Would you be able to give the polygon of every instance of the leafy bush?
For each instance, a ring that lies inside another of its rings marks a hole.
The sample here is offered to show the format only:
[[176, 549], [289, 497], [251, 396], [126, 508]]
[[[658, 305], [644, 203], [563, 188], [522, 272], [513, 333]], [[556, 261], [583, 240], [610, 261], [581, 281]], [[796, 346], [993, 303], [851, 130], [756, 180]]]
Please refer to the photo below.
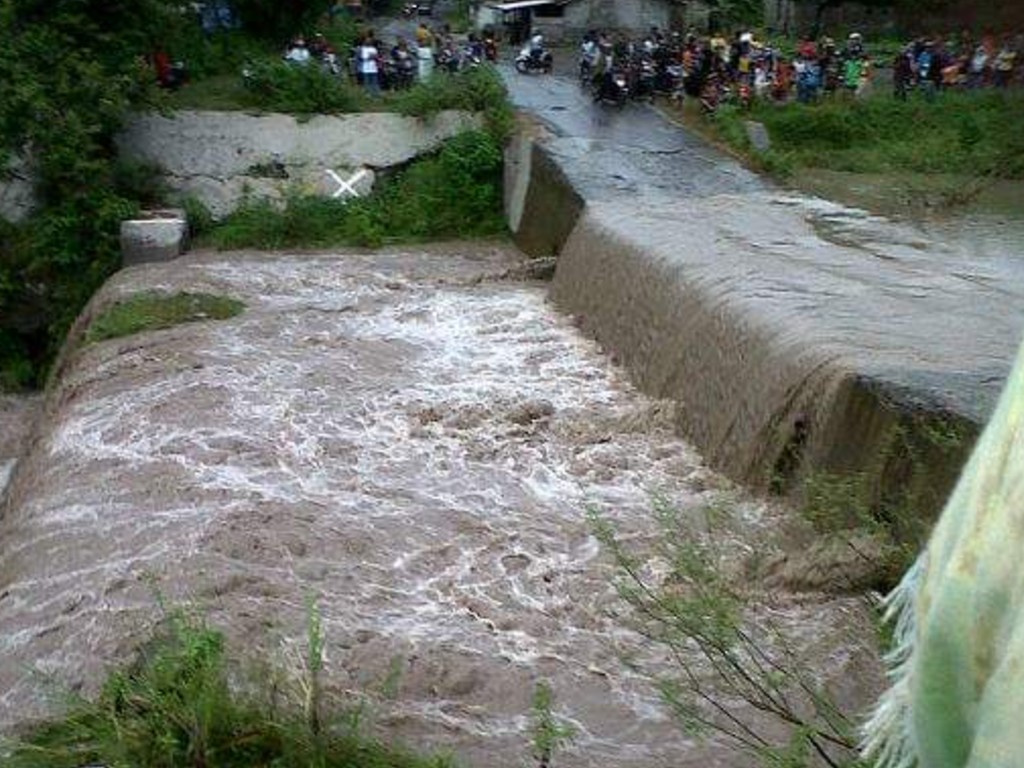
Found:
[[453, 138], [434, 156], [420, 159], [369, 197], [347, 201], [309, 197], [294, 197], [280, 210], [265, 201], [244, 206], [225, 220], [212, 234], [213, 242], [220, 248], [244, 248], [325, 247], [343, 245], [378, 246], [385, 242], [405, 242], [444, 238], [487, 236], [503, 232], [505, 227], [502, 209], [502, 147], [489, 132], [469, 130]]
[[[221, 633], [180, 612], [170, 617], [162, 634], [141, 651], [135, 664], [110, 675], [96, 701], [78, 701], [62, 720], [35, 728], [4, 757], [7, 768], [72, 768], [83, 765], [144, 766], [151, 768], [198, 768], [203, 765], [224, 768], [250, 768], [258, 766], [332, 766], [336, 768], [444, 768], [451, 764], [443, 758], [421, 757], [383, 745], [359, 733], [344, 712], [322, 720], [310, 718], [296, 702], [284, 707], [275, 681], [264, 681], [247, 693], [239, 693]], [[314, 684], [320, 671], [310, 666], [300, 685], [321, 695]], [[310, 656], [318, 651], [323, 638], [310, 637]]]
[[118, 227], [121, 220], [136, 213], [139, 201], [159, 194], [144, 168], [114, 165], [113, 136], [129, 106], [150, 103], [152, 72], [142, 62], [179, 24], [179, 15], [172, 5], [156, 0], [58, 0], [46, 3], [21, 0], [0, 3], [0, 139], [0, 158], [30, 146], [41, 209], [23, 225], [0, 231], [0, 366], [0, 384], [8, 386], [40, 383], [68, 327], [93, 292], [119, 265]]
[[330, 10], [335, 3], [331, 0], [235, 0], [234, 5], [246, 30], [252, 35], [272, 40], [278, 40], [313, 28]]
[[366, 107], [368, 98], [363, 91], [316, 66], [298, 67], [282, 61], [265, 61], [250, 66], [246, 80], [247, 90], [251, 98], [251, 105], [265, 110], [301, 114], [352, 112], [361, 111]]
[[389, 95], [386, 105], [402, 114], [421, 117], [427, 117], [443, 110], [461, 110], [483, 113], [489, 129], [499, 141], [503, 141], [511, 131], [514, 112], [509, 104], [507, 91], [501, 78], [492, 67], [479, 67], [453, 75], [438, 72], [426, 82], [417, 84], [407, 91]]
[[[824, 765], [833, 768], [868, 768], [857, 760], [857, 714], [841, 711], [832, 693], [799, 650], [794, 637], [754, 603], [748, 586], [738, 583], [735, 565], [730, 559], [729, 510], [720, 504], [688, 514], [657, 501], [654, 511], [661, 528], [650, 552], [625, 543], [608, 520], [592, 512], [590, 516], [594, 533], [616, 565], [618, 594], [630, 609], [629, 624], [664, 654], [671, 671], [659, 663], [649, 672], [670, 712], [690, 735], [714, 733], [750, 758], [750, 763], [782, 768]], [[646, 671], [643, 663], [637, 664], [638, 671]]]

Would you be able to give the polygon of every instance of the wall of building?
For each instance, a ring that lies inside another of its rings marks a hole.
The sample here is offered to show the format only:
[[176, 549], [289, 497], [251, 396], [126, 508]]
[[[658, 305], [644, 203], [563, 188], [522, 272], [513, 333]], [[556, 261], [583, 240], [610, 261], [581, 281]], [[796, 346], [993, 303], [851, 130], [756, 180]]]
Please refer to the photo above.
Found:
[[565, 27], [578, 31], [603, 28], [642, 31], [654, 26], [665, 28], [669, 26], [672, 15], [672, 4], [664, 0], [578, 0], [567, 5], [565, 13]]

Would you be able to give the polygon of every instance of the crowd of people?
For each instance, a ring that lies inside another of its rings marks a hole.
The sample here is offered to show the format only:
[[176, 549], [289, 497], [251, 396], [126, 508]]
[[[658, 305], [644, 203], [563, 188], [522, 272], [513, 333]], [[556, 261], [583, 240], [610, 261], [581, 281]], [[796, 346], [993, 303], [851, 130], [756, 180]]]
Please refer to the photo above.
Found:
[[896, 56], [893, 65], [893, 79], [895, 95], [904, 100], [911, 89], [918, 87], [930, 98], [942, 89], [975, 89], [987, 87], [1007, 88], [1024, 73], [1024, 39], [1005, 36], [1000, 40], [990, 36], [977, 40], [965, 32], [957, 38], [919, 39], [908, 45]]
[[[860, 33], [851, 33], [841, 45], [831, 38], [802, 41], [789, 57], [770, 43], [758, 41], [751, 32], [738, 32], [731, 38], [674, 32], [666, 34], [654, 28], [645, 37], [634, 39], [597, 32], [587, 34], [581, 46], [580, 73], [583, 82], [592, 84], [597, 98], [625, 89], [633, 99], [660, 94], [697, 97], [706, 110], [713, 111], [723, 102], [734, 101], [746, 106], [755, 99], [812, 103], [823, 98], [861, 98], [873, 84], [877, 63], [869, 56]], [[965, 34], [954, 42], [921, 38], [903, 48], [892, 63], [894, 94], [901, 99], [917, 88], [930, 99], [941, 89], [954, 88], [1007, 87], [1021, 79], [1024, 39], [1005, 37], [997, 44], [991, 37], [977, 42]]]
[[[634, 38], [605, 32], [588, 32], [580, 48], [579, 73], [584, 84], [594, 89], [595, 98], [652, 98], [656, 95], [697, 98], [706, 111], [713, 112], [723, 103], [751, 104], [755, 100], [810, 103], [833, 98], [859, 99], [880, 82], [876, 70], [890, 67], [894, 96], [904, 100], [915, 90], [930, 98], [947, 89], [1007, 88], [1024, 79], [1024, 36], [975, 39], [968, 34], [944, 38], [921, 38], [903, 47], [890, 62], [871, 57], [860, 34], [853, 33], [840, 43], [828, 37], [802, 41], [789, 53], [749, 32], [704, 36], [692, 31], [667, 33], [653, 27], [646, 35]], [[334, 75], [349, 76], [370, 92], [404, 88], [428, 77], [434, 70], [457, 71], [497, 59], [498, 43], [494, 29], [458, 39], [447, 26], [435, 30], [421, 22], [412, 40], [399, 37], [388, 47], [369, 29], [342, 57], [322, 35], [293, 39], [284, 54], [284, 60], [296, 66], [320, 66]], [[540, 61], [545, 52], [539, 35], [526, 45], [530, 56]]]
[[497, 60], [497, 42], [492, 32], [479, 35], [471, 33], [466, 40], [458, 40], [447, 25], [438, 30], [432, 29], [425, 23], [420, 23], [412, 41], [400, 36], [389, 46], [385, 45], [371, 29], [363, 32], [342, 58], [322, 34], [317, 34], [308, 42], [302, 36], [293, 39], [283, 54], [283, 60], [295, 66], [319, 66], [333, 75], [347, 76], [375, 95], [382, 90], [395, 90], [410, 87], [415, 81], [427, 79], [436, 68], [451, 72], [478, 66], [483, 60]]

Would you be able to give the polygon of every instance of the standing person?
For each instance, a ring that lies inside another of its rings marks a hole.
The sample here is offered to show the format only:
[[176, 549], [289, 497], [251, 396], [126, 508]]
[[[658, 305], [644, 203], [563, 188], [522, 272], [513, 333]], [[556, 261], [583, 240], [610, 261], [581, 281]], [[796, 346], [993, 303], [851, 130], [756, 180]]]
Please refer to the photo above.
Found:
[[834, 40], [826, 36], [822, 42], [821, 52], [819, 63], [822, 73], [824, 93], [826, 97], [834, 96], [839, 88], [841, 77], [841, 63]]
[[379, 50], [372, 31], [368, 31], [364, 36], [363, 40], [357, 50], [357, 63], [363, 86], [371, 95], [376, 96], [380, 94], [379, 65]]
[[1009, 86], [1015, 68], [1017, 53], [1013, 48], [1009, 36], [1007, 36], [1000, 50], [996, 55], [993, 67], [993, 81], [997, 88], [1005, 88]]
[[311, 58], [310, 52], [306, 45], [305, 40], [301, 37], [297, 37], [291, 44], [284, 56], [284, 60], [292, 64], [300, 66], [306, 66], [309, 62]]
[[929, 40], [924, 43], [916, 60], [918, 83], [928, 101], [934, 100], [936, 93], [936, 73], [939, 69], [934, 50], [934, 44]]
[[798, 101], [802, 104], [811, 104], [816, 100], [821, 81], [821, 70], [817, 58], [816, 46], [812, 43], [806, 42], [801, 47], [800, 53], [794, 65], [794, 71], [796, 76]]
[[422, 21], [418, 26], [416, 33], [417, 76], [419, 81], [423, 82], [429, 79], [433, 71], [434, 63], [434, 36], [428, 27]]
[[893, 63], [893, 73], [894, 97], [899, 100], [906, 101], [909, 88], [911, 87], [914, 75], [914, 67], [912, 46], [908, 46], [901, 51], [896, 56]]

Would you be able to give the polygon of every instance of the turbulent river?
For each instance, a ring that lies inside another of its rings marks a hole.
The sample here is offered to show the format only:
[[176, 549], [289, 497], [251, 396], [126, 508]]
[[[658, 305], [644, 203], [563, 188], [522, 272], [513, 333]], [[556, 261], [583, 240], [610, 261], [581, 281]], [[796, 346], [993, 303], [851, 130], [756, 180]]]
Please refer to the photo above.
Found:
[[[551, 681], [558, 713], [577, 733], [556, 764], [567, 766], [737, 766], [750, 764], [714, 742], [690, 739], [666, 712], [649, 680], [623, 659], [643, 656], [657, 668], [661, 654], [630, 629], [612, 584], [613, 568], [589, 529], [586, 511], [595, 508], [641, 546], [654, 538], [653, 494], [686, 511], [728, 498], [732, 521], [729, 545], [740, 556], [785, 524], [783, 511], [745, 497], [711, 471], [672, 429], [672, 405], [639, 395], [609, 357], [546, 302], [546, 286], [511, 276], [520, 256], [503, 247], [477, 244], [364, 254], [192, 254], [176, 263], [124, 270], [103, 290], [93, 307], [141, 290], [202, 290], [239, 297], [247, 309], [232, 320], [197, 323], [83, 347], [66, 360], [9, 489], [0, 529], [0, 719], [7, 726], [50, 710], [55, 690], [92, 690], [110, 666], [128, 659], [161, 618], [156, 598], [196, 603], [238, 651], [288, 671], [304, 641], [308, 599], [320, 605], [326, 630], [326, 687], [344, 702], [368, 701], [374, 726], [413, 745], [446, 748], [473, 766], [517, 766], [530, 763], [529, 702], [536, 682]], [[767, 589], [769, 610], [814, 652], [821, 678], [833, 680], [849, 705], [862, 705], [878, 686], [866, 610], [858, 599]]]

